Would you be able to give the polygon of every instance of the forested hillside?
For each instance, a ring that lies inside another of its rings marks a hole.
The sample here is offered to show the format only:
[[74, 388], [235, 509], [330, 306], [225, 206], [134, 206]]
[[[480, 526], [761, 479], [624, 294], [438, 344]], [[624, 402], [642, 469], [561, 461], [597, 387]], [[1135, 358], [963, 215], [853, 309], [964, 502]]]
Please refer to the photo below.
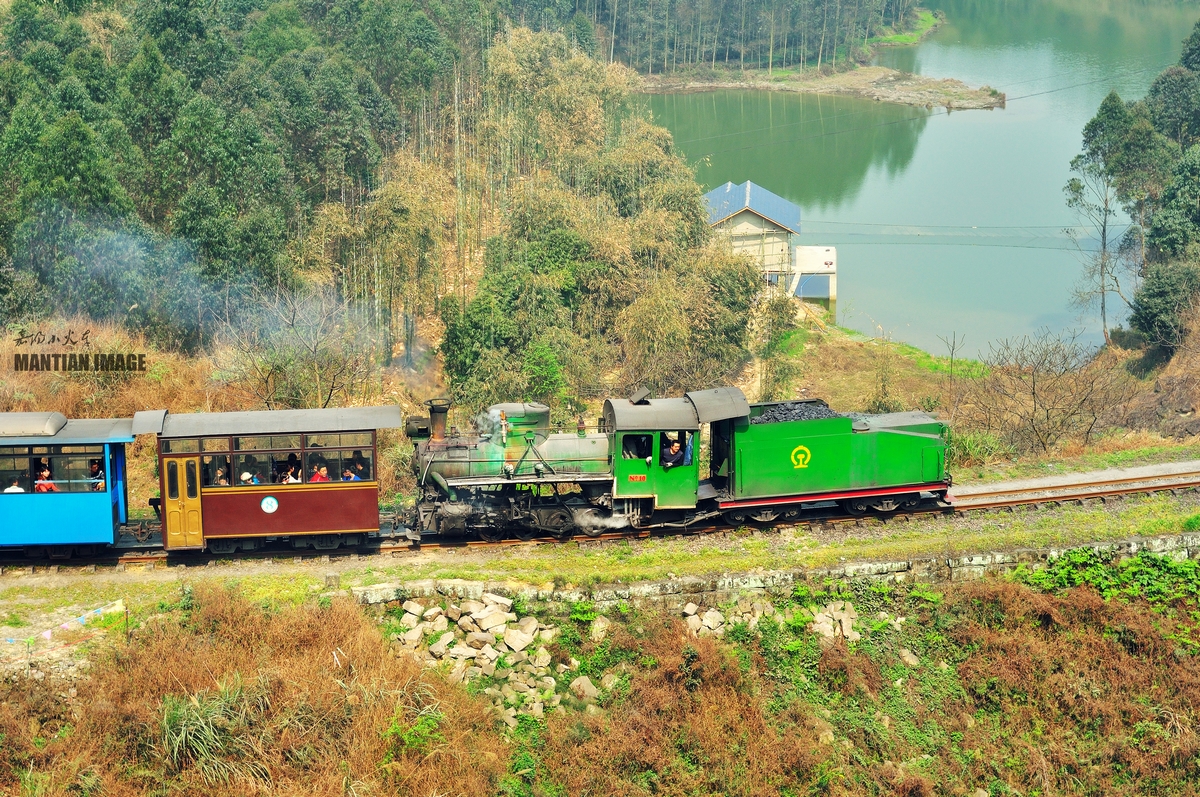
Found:
[[[432, 343], [441, 338], [447, 378], [459, 397], [475, 405], [494, 398], [542, 398], [569, 412], [586, 396], [638, 382], [661, 391], [728, 380], [749, 357], [749, 325], [757, 284], [750, 266], [710, 247], [699, 187], [664, 129], [652, 125], [631, 97], [639, 77], [604, 54], [603, 7], [540, 10], [535, 24], [563, 29], [536, 33], [511, 23], [530, 19], [529, 9], [461, 2], [424, 7], [406, 2], [281, 3], [183, 0], [48, 3], [14, 0], [0, 23], [0, 322], [27, 327], [57, 316], [107, 320], [144, 335], [154, 347], [213, 355], [220, 381], [240, 384], [266, 407], [338, 403], [369, 391], [381, 364], [426, 368]], [[677, 35], [684, 6], [676, 6], [667, 33]], [[830, 25], [847, 24], [841, 10]]]
[[[1076, 208], [1096, 243], [1082, 287], [1083, 298], [1096, 300], [1103, 311], [1109, 298], [1126, 303], [1131, 311], [1130, 323], [1148, 343], [1170, 354], [1183, 345], [1190, 329], [1200, 331], [1197, 300], [1200, 287], [1200, 42], [1200, 22], [1184, 44], [1179, 63], [1166, 69], [1153, 82], [1144, 99], [1126, 102], [1113, 90], [1083, 131], [1083, 151], [1072, 163], [1073, 178], [1066, 187], [1068, 204]], [[1127, 226], [1119, 224], [1118, 211], [1123, 209], [1131, 222]]]

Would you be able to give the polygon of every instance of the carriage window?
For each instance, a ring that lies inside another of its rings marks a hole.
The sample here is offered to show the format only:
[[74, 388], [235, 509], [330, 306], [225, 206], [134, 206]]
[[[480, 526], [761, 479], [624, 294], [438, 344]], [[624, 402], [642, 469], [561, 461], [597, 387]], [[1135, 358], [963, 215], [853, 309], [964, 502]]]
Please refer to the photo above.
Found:
[[363, 450], [358, 449], [326, 452], [321, 456], [326, 464], [329, 477], [331, 481], [370, 481], [373, 477], [372, 449], [367, 448]]
[[77, 453], [71, 456], [59, 455], [32, 457], [29, 470], [33, 493], [101, 492], [107, 489], [107, 479], [102, 447], [52, 447], [53, 452], [72, 451]]
[[187, 460], [185, 465], [186, 493], [189, 499], [198, 497], [198, 484], [196, 460]]
[[199, 451], [199, 441], [195, 439], [164, 439], [162, 442], [162, 449], [163, 453], [195, 453]]
[[168, 499], [175, 500], [179, 498], [178, 469], [178, 462], [174, 460], [170, 460], [167, 464], [167, 491]]
[[628, 434], [623, 437], [622, 449], [623, 457], [627, 459], [642, 459], [651, 456], [652, 439], [652, 435], [632, 435]]
[[[26, 493], [30, 491], [32, 486], [29, 468], [30, 461], [27, 455], [18, 457], [6, 456], [0, 456], [0, 493]], [[22, 453], [26, 453], [28, 449], [21, 449]]]
[[235, 437], [235, 450], [257, 450], [300, 449], [299, 435], [276, 435], [274, 436]]
[[202, 450], [206, 452], [222, 452], [229, 451], [229, 438], [206, 438], [202, 440]]
[[201, 486], [206, 487], [225, 487], [230, 486], [231, 482], [229, 466], [229, 457], [224, 455], [206, 456], [202, 457], [201, 476]]
[[305, 435], [305, 448], [363, 448], [372, 446], [372, 433], [364, 433], [324, 434], [315, 434]]

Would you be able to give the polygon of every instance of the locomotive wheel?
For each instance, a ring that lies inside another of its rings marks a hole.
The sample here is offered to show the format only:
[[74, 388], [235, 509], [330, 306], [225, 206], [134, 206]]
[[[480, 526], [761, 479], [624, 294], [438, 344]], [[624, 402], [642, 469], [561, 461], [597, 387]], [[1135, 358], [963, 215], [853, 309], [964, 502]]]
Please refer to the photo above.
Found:
[[490, 526], [483, 526], [475, 528], [478, 538], [486, 542], [498, 542], [504, 538], [504, 531], [498, 527]]
[[519, 540], [525, 542], [533, 540], [538, 535], [538, 530], [522, 526], [515, 526], [512, 531], [514, 536]]
[[739, 526], [745, 524], [748, 519], [747, 513], [740, 511], [731, 511], [723, 515], [723, 518], [726, 523], [732, 526]]
[[571, 531], [573, 524], [572, 516], [566, 509], [556, 509], [555, 510], [544, 513], [541, 520], [542, 528], [554, 536], [560, 538]]
[[864, 499], [858, 498], [845, 500], [841, 502], [842, 507], [849, 514], [853, 516], [863, 516], [870, 508]]
[[591, 538], [598, 538], [604, 533], [604, 529], [600, 526], [586, 525], [581, 528], [585, 535]]

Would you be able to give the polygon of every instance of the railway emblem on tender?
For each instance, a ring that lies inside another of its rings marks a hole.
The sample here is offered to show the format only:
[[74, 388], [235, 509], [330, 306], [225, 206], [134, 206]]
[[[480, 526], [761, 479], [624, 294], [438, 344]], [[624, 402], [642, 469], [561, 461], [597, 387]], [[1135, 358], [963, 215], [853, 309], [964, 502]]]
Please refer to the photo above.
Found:
[[807, 468], [811, 458], [811, 452], [805, 445], [800, 445], [791, 451], [791, 460], [795, 469]]

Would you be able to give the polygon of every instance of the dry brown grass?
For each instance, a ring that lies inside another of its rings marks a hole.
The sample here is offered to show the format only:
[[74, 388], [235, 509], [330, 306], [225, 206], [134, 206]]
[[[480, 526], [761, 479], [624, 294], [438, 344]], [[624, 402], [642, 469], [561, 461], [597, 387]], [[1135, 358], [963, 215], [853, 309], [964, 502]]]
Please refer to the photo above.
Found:
[[607, 716], [572, 718], [550, 724], [542, 763], [568, 794], [641, 795], [770, 795], [807, 782], [820, 758], [815, 735], [803, 729], [814, 722], [813, 716], [797, 708], [772, 721], [765, 705], [770, 691], [755, 672], [744, 672], [730, 649], [708, 638], [690, 639], [683, 624], [674, 619], [635, 639], [622, 630], [612, 642], [614, 647], [638, 647], [653, 667], [639, 666], [633, 670], [629, 698], [613, 706]]
[[[1106, 602], [1092, 589], [1076, 589], [1063, 596], [1046, 595], [1003, 581], [964, 586], [950, 594], [947, 609], [963, 619], [954, 625], [953, 640], [974, 651], [958, 669], [965, 687], [990, 720], [964, 732], [963, 749], [980, 749], [984, 754], [968, 763], [965, 775], [985, 782], [998, 777], [1023, 793], [1135, 794], [1153, 785], [1156, 793], [1194, 795], [1200, 791], [1200, 741], [1194, 722], [1200, 714], [1200, 660], [1179, 650], [1170, 636], [1175, 626], [1174, 611], [1159, 617], [1143, 603]], [[1002, 766], [1001, 745], [1005, 754], [1031, 764], [1015, 770]]]
[[[192, 611], [177, 609], [141, 630], [128, 647], [120, 644], [100, 658], [91, 681], [80, 685], [80, 698], [68, 703], [40, 684], [31, 687], [3, 686], [0, 690], [0, 793], [17, 793], [19, 772], [45, 795], [81, 794], [80, 784], [100, 784], [90, 792], [116, 796], [173, 793], [192, 795], [344, 795], [351, 794], [474, 795], [491, 794], [508, 761], [505, 744], [495, 729], [488, 707], [410, 660], [392, 656], [377, 630], [354, 604], [340, 600], [325, 608], [310, 606], [269, 613], [219, 586], [197, 588]], [[256, 764], [265, 768], [265, 776], [236, 775], [227, 783], [205, 781], [197, 762], [186, 757], [174, 766], [164, 743], [164, 702], [174, 696], [199, 703], [219, 688], [240, 681], [260, 703], [252, 718], [227, 729], [237, 740], [215, 754], [237, 772]], [[384, 733], [399, 715], [399, 728], [410, 727], [413, 707], [441, 713], [437, 739], [419, 748], [397, 750]]]

